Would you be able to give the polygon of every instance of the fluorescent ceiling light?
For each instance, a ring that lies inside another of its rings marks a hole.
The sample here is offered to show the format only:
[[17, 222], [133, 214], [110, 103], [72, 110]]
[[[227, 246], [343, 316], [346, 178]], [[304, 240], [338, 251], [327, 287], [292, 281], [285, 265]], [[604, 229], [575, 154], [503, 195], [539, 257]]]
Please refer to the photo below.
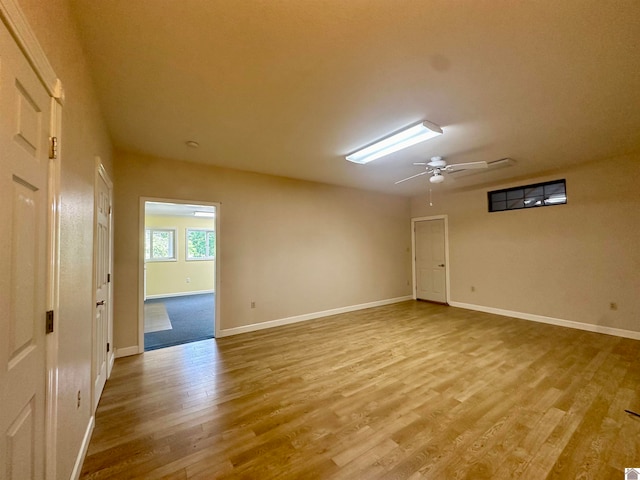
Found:
[[388, 137], [373, 144], [344, 157], [348, 160], [355, 163], [364, 164], [397, 151], [442, 134], [443, 132], [440, 127], [427, 121], [424, 121]]
[[194, 216], [199, 217], [207, 217], [211, 218], [215, 217], [215, 212], [199, 211], [195, 211], [194, 214]]

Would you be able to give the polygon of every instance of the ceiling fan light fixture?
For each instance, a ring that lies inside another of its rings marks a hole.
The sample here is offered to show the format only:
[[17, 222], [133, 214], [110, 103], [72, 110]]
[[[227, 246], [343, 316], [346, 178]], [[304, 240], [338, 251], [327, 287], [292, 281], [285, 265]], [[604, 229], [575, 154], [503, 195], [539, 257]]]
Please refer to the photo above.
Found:
[[354, 152], [346, 156], [346, 160], [360, 164], [364, 164], [434, 137], [441, 135], [444, 131], [438, 126], [428, 121], [424, 121], [410, 127]]
[[443, 182], [445, 178], [444, 177], [441, 173], [437, 172], [434, 172], [433, 177], [432, 175], [429, 179], [430, 182], [435, 184]]

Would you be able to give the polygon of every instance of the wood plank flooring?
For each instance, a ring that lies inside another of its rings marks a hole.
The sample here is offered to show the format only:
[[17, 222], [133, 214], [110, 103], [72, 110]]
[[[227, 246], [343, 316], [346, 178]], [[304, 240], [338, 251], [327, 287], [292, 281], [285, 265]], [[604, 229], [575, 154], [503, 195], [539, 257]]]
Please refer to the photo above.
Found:
[[82, 472], [83, 479], [411, 479], [623, 479], [625, 467], [640, 467], [640, 419], [624, 412], [625, 408], [640, 413], [640, 341], [581, 331], [420, 302], [412, 301], [231, 337], [188, 344], [117, 360], [97, 411], [96, 424]]

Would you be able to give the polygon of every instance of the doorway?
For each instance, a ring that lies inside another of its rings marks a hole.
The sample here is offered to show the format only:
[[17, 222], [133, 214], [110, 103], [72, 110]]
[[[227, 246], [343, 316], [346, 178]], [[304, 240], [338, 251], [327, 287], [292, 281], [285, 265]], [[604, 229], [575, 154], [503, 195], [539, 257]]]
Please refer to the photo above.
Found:
[[446, 216], [435, 216], [412, 219], [412, 234], [414, 258], [413, 266], [414, 298], [448, 305], [449, 297], [448, 252], [448, 228]]
[[212, 338], [216, 336], [217, 288], [218, 205], [209, 203], [188, 203], [177, 200], [145, 199], [142, 203], [144, 223], [143, 228], [143, 282], [141, 300], [142, 338], [145, 351], [153, 350]]

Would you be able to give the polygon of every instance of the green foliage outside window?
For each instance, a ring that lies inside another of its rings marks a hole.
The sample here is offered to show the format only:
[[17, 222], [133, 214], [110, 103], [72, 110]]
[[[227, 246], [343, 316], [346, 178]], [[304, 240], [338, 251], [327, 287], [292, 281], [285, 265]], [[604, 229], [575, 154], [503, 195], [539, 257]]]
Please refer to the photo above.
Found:
[[170, 260], [175, 259], [174, 243], [175, 231], [166, 229], [145, 229], [145, 260]]
[[205, 230], [187, 229], [186, 233], [187, 241], [187, 259], [194, 260], [211, 259], [215, 257], [215, 232], [211, 230]]

